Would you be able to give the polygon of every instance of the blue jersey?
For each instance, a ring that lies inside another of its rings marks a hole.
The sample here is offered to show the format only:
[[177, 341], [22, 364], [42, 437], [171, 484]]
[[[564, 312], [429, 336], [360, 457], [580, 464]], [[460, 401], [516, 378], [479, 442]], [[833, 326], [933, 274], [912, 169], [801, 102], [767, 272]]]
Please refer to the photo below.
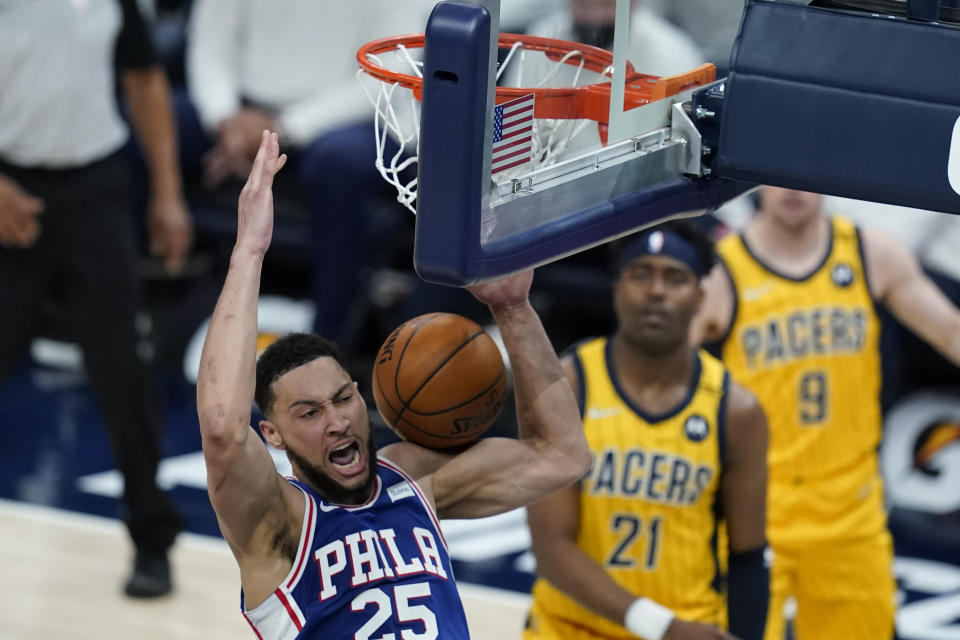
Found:
[[274, 640], [402, 638], [458, 640], [470, 637], [444, 539], [435, 514], [416, 482], [394, 464], [380, 458], [373, 496], [366, 504], [348, 507], [325, 503], [315, 491], [295, 480], [289, 480], [305, 494], [306, 504], [298, 550], [289, 574], [266, 600], [248, 612], [240, 601], [245, 615], [259, 640]]

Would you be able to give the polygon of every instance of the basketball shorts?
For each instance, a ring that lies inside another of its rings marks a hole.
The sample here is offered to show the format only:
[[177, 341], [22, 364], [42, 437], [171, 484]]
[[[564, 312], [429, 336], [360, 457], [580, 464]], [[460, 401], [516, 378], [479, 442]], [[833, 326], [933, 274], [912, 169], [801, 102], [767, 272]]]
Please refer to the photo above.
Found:
[[820, 546], [802, 551], [775, 549], [771, 577], [771, 596], [765, 640], [784, 640], [786, 629], [784, 607], [791, 598], [797, 603], [793, 623], [796, 640], [888, 640], [893, 638], [896, 588], [893, 573], [892, 541], [888, 531], [862, 542]]

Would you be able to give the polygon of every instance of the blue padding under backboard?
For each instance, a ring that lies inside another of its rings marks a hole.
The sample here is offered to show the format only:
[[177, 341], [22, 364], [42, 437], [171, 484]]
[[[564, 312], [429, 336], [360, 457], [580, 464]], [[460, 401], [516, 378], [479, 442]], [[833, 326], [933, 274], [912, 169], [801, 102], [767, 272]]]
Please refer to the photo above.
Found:
[[[463, 245], [458, 245], [448, 237], [438, 236], [418, 219], [415, 265], [420, 276], [431, 282], [460, 286], [514, 272], [591, 247], [640, 227], [652, 225], [678, 214], [699, 214], [711, 211], [753, 188], [753, 184], [723, 179], [712, 180], [676, 178], [600, 203], [589, 209], [559, 219], [534, 230], [517, 233], [504, 239], [481, 246], [478, 237]], [[470, 235], [469, 230], [458, 230], [461, 237]], [[466, 222], [465, 218], [450, 217]]]
[[749, 1], [731, 62], [715, 170], [725, 177], [836, 195], [960, 214], [960, 195], [951, 186], [947, 174], [953, 132], [960, 117], [960, 28], [949, 26], [761, 0]]

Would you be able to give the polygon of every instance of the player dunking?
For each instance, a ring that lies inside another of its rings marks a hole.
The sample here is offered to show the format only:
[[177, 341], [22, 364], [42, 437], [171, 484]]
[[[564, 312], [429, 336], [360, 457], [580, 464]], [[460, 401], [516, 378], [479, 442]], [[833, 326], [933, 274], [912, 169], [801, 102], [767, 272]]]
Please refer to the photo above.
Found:
[[[540, 578], [533, 589], [533, 605], [526, 640], [583, 640], [642, 637], [651, 640], [729, 639], [724, 627], [743, 640], [759, 640], [763, 634], [769, 585], [764, 559], [764, 527], [766, 428], [763, 414], [754, 396], [733, 382], [720, 362], [705, 352], [690, 348], [689, 326], [703, 299], [701, 280], [715, 261], [712, 243], [689, 224], [670, 224], [637, 236], [624, 247], [612, 293], [618, 324], [615, 335], [582, 343], [562, 364], [573, 387], [579, 390], [584, 432], [595, 458], [592, 470], [581, 482], [527, 507]], [[726, 521], [729, 541], [728, 597], [726, 601], [719, 582], [718, 533], [721, 518]]]
[[[262, 261], [270, 242], [273, 222], [271, 182], [284, 163], [275, 134], [266, 133], [240, 200], [237, 238], [226, 280], [205, 341], [198, 381], [198, 407], [210, 498], [240, 569], [244, 612], [259, 638], [467, 638], [467, 627], [437, 517], [469, 518], [495, 514], [535, 500], [579, 478], [590, 464], [573, 395], [528, 296], [532, 272], [470, 289], [475, 296], [488, 305], [502, 333], [513, 366], [520, 439], [484, 439], [456, 457], [402, 442], [374, 451], [366, 405], [330, 342], [316, 336], [291, 335], [268, 348], [256, 365], [257, 299]], [[266, 443], [287, 451], [296, 479], [279, 477], [266, 448], [248, 422], [256, 384], [256, 398], [265, 417], [259, 426]]]
[[822, 216], [822, 196], [768, 187], [761, 192], [761, 209], [740, 234], [727, 237], [718, 246], [723, 263], [709, 276], [707, 299], [693, 335], [721, 343], [722, 357], [735, 379], [757, 394], [768, 416], [770, 431], [768, 506], [768, 537], [774, 552], [767, 640], [780, 640], [784, 637], [783, 601], [794, 595], [798, 605], [795, 622], [796, 640], [885, 640], [894, 634], [894, 589], [891, 540], [887, 530], [876, 450], [881, 436], [879, 327], [874, 301], [885, 303], [900, 321], [956, 363], [960, 363], [960, 313], [922, 272], [914, 257], [896, 241], [880, 232], [858, 229], [847, 220]]

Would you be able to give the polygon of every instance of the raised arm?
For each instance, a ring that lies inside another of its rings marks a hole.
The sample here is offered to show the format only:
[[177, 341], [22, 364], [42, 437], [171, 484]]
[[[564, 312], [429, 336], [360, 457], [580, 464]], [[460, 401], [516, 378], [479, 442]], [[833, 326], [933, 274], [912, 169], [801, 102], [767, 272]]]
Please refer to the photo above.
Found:
[[769, 578], [764, 555], [766, 548], [765, 530], [767, 427], [764, 413], [755, 397], [749, 391], [732, 382], [728, 391], [726, 422], [727, 427], [726, 452], [721, 478], [720, 497], [727, 525], [729, 546], [728, 593], [728, 622], [731, 633], [744, 640], [759, 640], [763, 637], [769, 597]]
[[514, 373], [519, 439], [491, 438], [482, 440], [463, 453], [453, 458], [423, 482], [432, 494], [441, 517], [466, 518], [496, 514], [537, 500], [577, 480], [589, 468], [590, 458], [573, 393], [562, 372], [559, 361], [536, 314], [527, 297], [532, 279], [532, 270], [494, 283], [472, 287], [471, 292], [489, 307], [500, 329]]
[[960, 311], [924, 273], [914, 255], [896, 239], [881, 231], [864, 229], [862, 233], [870, 287], [875, 298], [884, 302], [901, 322], [956, 365], [960, 367]]
[[274, 175], [285, 164], [286, 156], [280, 156], [276, 135], [264, 133], [262, 143], [249, 178], [240, 196], [237, 239], [224, 285], [213, 315], [203, 348], [197, 385], [197, 401], [204, 456], [206, 462], [208, 491], [223, 533], [235, 553], [243, 574], [246, 559], [271, 532], [264, 530], [287, 512], [284, 494], [286, 482], [278, 475], [266, 447], [250, 426], [251, 407], [254, 395], [257, 327], [257, 303], [262, 262], [272, 236], [273, 210], [271, 187]]

